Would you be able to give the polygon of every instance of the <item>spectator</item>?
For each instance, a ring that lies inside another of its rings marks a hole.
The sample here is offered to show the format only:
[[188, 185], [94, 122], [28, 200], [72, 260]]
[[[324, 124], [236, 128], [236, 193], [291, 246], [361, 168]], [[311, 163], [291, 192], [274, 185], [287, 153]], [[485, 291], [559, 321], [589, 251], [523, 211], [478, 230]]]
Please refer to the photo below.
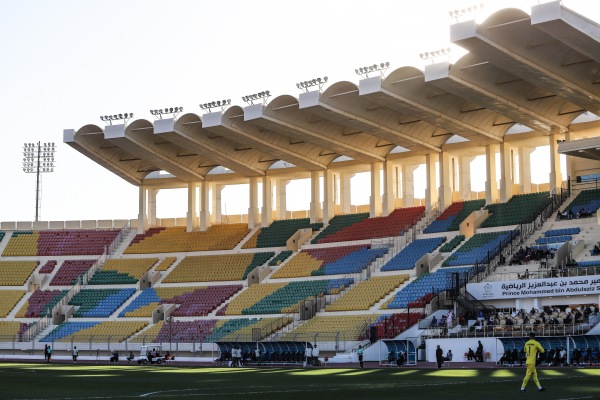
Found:
[[119, 354], [117, 350], [114, 350], [112, 353], [112, 355], [109, 360], [110, 363], [117, 363], [119, 360]]
[[511, 356], [511, 352], [508, 350], [506, 350], [501, 357], [499, 361], [499, 365], [504, 367], [504, 363], [507, 362], [507, 364], [510, 360]]
[[74, 363], [77, 363], [78, 353], [77, 347], [75, 345], [74, 348], [72, 350], [72, 358]]
[[437, 345], [436, 352], [436, 356], [437, 368], [440, 369], [441, 369], [443, 362], [443, 351], [440, 346], [441, 345]]
[[319, 356], [319, 350], [316, 344], [315, 344], [312, 351], [313, 360], [313, 364], [316, 365], [320, 365]]
[[451, 362], [453, 358], [453, 355], [451, 349], [449, 349], [444, 359], [444, 361]]
[[478, 341], [478, 345], [475, 353], [476, 357], [475, 356], [475, 361], [479, 362], [483, 362], [484, 361], [483, 356], [483, 346], [481, 342], [482, 341]]
[[312, 349], [307, 344], [305, 351], [305, 359], [304, 366], [309, 366], [312, 359]]
[[435, 328], [433, 327], [437, 327], [438, 323], [437, 319], [434, 314], [431, 320], [430, 327]]
[[396, 361], [397, 365], [397, 366], [401, 366], [405, 363], [406, 359], [406, 356], [404, 352], [402, 351], [401, 350]]
[[128, 363], [131, 363], [132, 361], [135, 357], [132, 351], [130, 351], [129, 356], [127, 358]]
[[473, 348], [469, 348], [468, 352], [467, 353], [467, 360], [471, 361], [475, 359], [475, 354], [473, 350], [471, 349]]

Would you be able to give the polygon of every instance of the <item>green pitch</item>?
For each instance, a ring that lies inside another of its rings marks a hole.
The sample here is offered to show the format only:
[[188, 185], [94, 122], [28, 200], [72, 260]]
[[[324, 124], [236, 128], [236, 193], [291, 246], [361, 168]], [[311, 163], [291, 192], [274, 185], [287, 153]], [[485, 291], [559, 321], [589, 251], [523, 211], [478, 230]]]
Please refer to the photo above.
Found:
[[367, 399], [472, 399], [483, 400], [523, 398], [566, 399], [572, 400], [600, 399], [600, 369], [559, 368], [538, 370], [541, 382], [548, 390], [540, 394], [531, 381], [528, 386], [529, 393], [518, 393], [525, 368], [483, 369], [363, 369], [317, 368], [313, 369], [253, 368], [225, 368], [129, 365], [125, 366], [93, 365], [0, 363], [0, 399], [163, 399], [183, 400], [194, 398], [284, 400], [342, 399], [346, 400]]

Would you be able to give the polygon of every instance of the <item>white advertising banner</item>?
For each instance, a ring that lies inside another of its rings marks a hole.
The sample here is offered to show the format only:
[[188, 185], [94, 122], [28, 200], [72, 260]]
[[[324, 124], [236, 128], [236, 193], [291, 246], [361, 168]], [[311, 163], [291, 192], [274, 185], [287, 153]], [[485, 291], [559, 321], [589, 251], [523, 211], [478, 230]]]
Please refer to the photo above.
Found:
[[467, 291], [478, 300], [506, 299], [513, 298], [524, 298], [554, 296], [564, 296], [586, 294], [600, 294], [600, 276], [596, 275], [594, 276], [572, 277], [560, 278], [534, 279], [511, 281], [472, 283], [467, 284]]

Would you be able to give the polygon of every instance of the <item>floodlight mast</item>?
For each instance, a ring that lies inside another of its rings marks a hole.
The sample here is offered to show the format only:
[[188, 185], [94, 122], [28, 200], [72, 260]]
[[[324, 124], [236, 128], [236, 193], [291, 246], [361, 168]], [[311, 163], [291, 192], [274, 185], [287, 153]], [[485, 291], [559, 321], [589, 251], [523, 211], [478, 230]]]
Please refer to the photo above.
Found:
[[36, 173], [36, 194], [35, 217], [35, 222], [39, 221], [41, 206], [41, 178], [40, 174], [54, 172], [55, 164], [54, 156], [56, 151], [56, 144], [53, 142], [42, 143], [38, 141], [37, 143], [24, 143], [23, 150], [23, 173]]

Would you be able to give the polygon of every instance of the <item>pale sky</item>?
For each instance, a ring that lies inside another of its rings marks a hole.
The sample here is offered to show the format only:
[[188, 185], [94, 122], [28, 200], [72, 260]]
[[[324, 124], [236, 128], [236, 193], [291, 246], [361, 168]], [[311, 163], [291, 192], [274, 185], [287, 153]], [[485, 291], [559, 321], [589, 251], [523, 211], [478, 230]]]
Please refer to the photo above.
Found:
[[[0, 198], [0, 221], [32, 221], [35, 215], [35, 175], [22, 172], [22, 147], [25, 142], [56, 142], [58, 147], [55, 173], [43, 175], [41, 220], [114, 219], [134, 219], [138, 213], [138, 189], [92, 161], [62, 142], [63, 128], [77, 129], [89, 123], [102, 124], [99, 115], [133, 112], [136, 118], [152, 119], [149, 109], [182, 106], [185, 112], [201, 113], [198, 103], [230, 98], [234, 104], [244, 105], [240, 97], [267, 89], [275, 96], [286, 94], [299, 95], [295, 83], [327, 75], [330, 83], [347, 80], [358, 83], [354, 68], [389, 61], [393, 69], [408, 65], [425, 68], [419, 53], [449, 47], [449, 10], [485, 3], [483, 17], [498, 9], [517, 4], [527, 10], [538, 1], [470, 1], [426, 0], [411, 2], [395, 0], [370, 1], [274, 1], [122, 0], [45, 0], [0, 0], [0, 109], [4, 110], [0, 140], [0, 156], [3, 172], [3, 189]], [[184, 217], [188, 205], [184, 191], [162, 191], [158, 197], [158, 217]], [[563, 0], [564, 5], [596, 21], [600, 21], [600, 3], [587, 0]], [[242, 203], [226, 193], [227, 212], [245, 212], [247, 201]], [[352, 204], [367, 203], [357, 197], [366, 191], [357, 185]], [[453, 46], [452, 56], [456, 59], [463, 53]]]

